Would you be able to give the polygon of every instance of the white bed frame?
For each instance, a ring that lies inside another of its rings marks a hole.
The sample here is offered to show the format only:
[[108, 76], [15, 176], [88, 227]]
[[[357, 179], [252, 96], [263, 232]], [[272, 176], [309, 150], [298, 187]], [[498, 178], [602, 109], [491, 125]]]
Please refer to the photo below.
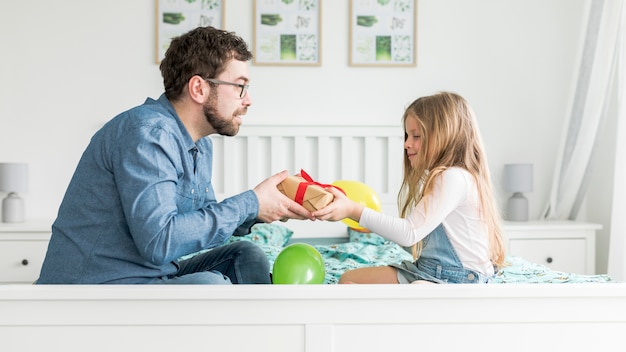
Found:
[[10, 285], [0, 286], [0, 350], [8, 352], [75, 351], [221, 351], [288, 352], [469, 351], [624, 351], [626, 324], [626, 286], [622, 284], [426, 285], [353, 285], [176, 286], [55, 286], [51, 287]]
[[[626, 327], [626, 284], [388, 285], [326, 285], [144, 286], [64, 286], [0, 285], [0, 351], [182, 351], [197, 350], [226, 351], [353, 352], [417, 350], [428, 351], [446, 351], [623, 350]], [[296, 174], [302, 167], [321, 183], [330, 183], [338, 179], [355, 179], [366, 183], [377, 191], [383, 202], [383, 211], [395, 213], [395, 198], [401, 167], [402, 129], [391, 126], [243, 126], [239, 136], [232, 138], [215, 138], [216, 172], [215, 187], [220, 199], [253, 186], [270, 174], [285, 169]], [[290, 221], [286, 224], [294, 229], [296, 238], [345, 236], [345, 224]]]

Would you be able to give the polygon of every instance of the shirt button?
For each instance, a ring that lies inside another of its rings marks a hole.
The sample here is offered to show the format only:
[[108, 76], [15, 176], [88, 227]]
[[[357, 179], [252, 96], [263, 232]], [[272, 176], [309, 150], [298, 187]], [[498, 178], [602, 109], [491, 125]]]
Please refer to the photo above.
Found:
[[191, 189], [191, 193], [194, 194], [195, 192], [195, 190], [193, 189]]
[[208, 187], [206, 188], [205, 189], [205, 193], [208, 193], [209, 191]]
[[471, 274], [468, 274], [467, 278], [469, 279], [467, 280], [473, 281], [475, 278], [474, 274], [470, 273]]

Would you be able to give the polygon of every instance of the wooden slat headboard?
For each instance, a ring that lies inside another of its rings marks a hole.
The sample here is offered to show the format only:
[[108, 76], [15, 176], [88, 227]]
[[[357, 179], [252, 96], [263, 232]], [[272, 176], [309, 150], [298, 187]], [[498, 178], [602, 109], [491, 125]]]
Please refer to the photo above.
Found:
[[[231, 196], [253, 187], [270, 175], [285, 169], [294, 175], [303, 169], [317, 181], [323, 183], [331, 183], [337, 180], [355, 180], [365, 183], [376, 191], [382, 202], [383, 213], [397, 214], [396, 197], [401, 182], [403, 141], [403, 131], [401, 126], [347, 126], [343, 125], [323, 126], [297, 125], [253, 125], [243, 124], [237, 137], [210, 136], [214, 144], [214, 169], [213, 182], [218, 200]], [[319, 232], [324, 232], [323, 237], [337, 236], [339, 231], [343, 234], [346, 226], [335, 223], [334, 228], [338, 230], [329, 232], [329, 225], [320, 225], [306, 221], [296, 225], [299, 221], [288, 222], [289, 227], [296, 227], [294, 236], [303, 237], [311, 237], [320, 236]]]

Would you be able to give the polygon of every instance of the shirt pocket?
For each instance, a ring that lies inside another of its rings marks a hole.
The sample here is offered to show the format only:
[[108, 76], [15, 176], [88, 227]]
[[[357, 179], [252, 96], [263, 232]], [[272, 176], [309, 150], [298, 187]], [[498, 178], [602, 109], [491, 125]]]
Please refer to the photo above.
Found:
[[214, 191], [210, 182], [197, 184], [196, 182], [182, 180], [177, 189], [177, 206], [179, 213], [190, 212], [206, 207], [209, 203], [213, 203], [216, 201]]
[[198, 184], [196, 192], [198, 204], [198, 208], [206, 207], [208, 204], [216, 202], [215, 195], [211, 182], [206, 182]]
[[197, 185], [193, 182], [188, 180], [179, 180], [176, 192], [176, 202], [177, 208], [179, 213], [184, 213], [197, 210], [201, 195], [199, 193]]

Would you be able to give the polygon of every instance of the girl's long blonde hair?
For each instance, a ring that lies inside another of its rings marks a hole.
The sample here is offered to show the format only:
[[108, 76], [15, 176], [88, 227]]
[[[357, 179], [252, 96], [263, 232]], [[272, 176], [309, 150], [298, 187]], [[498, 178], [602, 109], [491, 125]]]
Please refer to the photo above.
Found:
[[[501, 216], [495, 200], [487, 159], [482, 144], [476, 120], [473, 111], [465, 99], [457, 94], [449, 92], [441, 92], [434, 95], [422, 97], [414, 101], [405, 111], [402, 120], [404, 127], [408, 118], [415, 118], [421, 129], [421, 145], [418, 152], [416, 166], [412, 167], [405, 151], [404, 156], [404, 168], [402, 185], [398, 194], [398, 203], [401, 217], [407, 217], [410, 212], [424, 197], [432, 192], [435, 180], [442, 172], [451, 167], [459, 167], [468, 171], [473, 175], [478, 189], [481, 209], [480, 214], [488, 230], [491, 262], [499, 268], [504, 262], [504, 248], [501, 232]], [[413, 257], [417, 259], [421, 253], [422, 245], [421, 241], [412, 247]]]

